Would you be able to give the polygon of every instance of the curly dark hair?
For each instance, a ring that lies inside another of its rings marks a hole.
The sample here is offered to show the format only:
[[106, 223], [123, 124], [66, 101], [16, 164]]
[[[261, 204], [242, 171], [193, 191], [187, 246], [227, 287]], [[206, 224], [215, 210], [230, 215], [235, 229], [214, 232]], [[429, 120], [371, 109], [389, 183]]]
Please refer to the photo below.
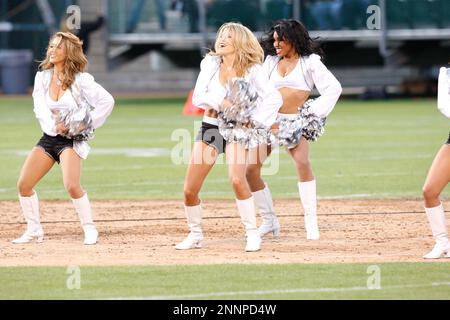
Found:
[[263, 37], [260, 41], [266, 55], [276, 55], [276, 51], [274, 47], [274, 32], [276, 32], [279, 38], [293, 45], [297, 53], [304, 57], [314, 53], [319, 55], [323, 60], [324, 56], [324, 53], [317, 38], [312, 39], [309, 35], [308, 31], [304, 25], [300, 21], [293, 19], [282, 19], [275, 22], [270, 29]]

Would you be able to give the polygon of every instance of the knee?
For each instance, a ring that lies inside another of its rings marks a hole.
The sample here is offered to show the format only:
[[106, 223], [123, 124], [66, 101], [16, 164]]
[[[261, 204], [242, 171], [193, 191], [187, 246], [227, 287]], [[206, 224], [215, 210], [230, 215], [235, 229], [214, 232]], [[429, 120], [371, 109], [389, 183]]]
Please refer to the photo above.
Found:
[[80, 184], [68, 181], [64, 183], [64, 186], [66, 190], [72, 198], [78, 198], [82, 196], [82, 189], [80, 185]]
[[238, 190], [244, 187], [246, 182], [246, 181], [243, 177], [235, 176], [231, 176], [230, 179], [231, 184], [234, 190]]
[[305, 170], [309, 170], [311, 169], [311, 165], [310, 161], [308, 157], [299, 157], [295, 162], [298, 169], [303, 171]]
[[197, 202], [198, 194], [194, 189], [187, 187], [185, 187], [184, 190], [184, 200], [186, 204], [191, 205], [196, 202]]
[[246, 177], [247, 181], [251, 181], [259, 177], [260, 175], [260, 167], [256, 165], [248, 165], [246, 169]]
[[422, 190], [423, 198], [426, 200], [434, 200], [439, 198], [439, 191], [438, 191], [434, 188], [431, 186], [425, 185]]
[[21, 179], [19, 179], [17, 183], [17, 189], [18, 191], [21, 196], [28, 196], [32, 195], [33, 191], [33, 186], [26, 181]]

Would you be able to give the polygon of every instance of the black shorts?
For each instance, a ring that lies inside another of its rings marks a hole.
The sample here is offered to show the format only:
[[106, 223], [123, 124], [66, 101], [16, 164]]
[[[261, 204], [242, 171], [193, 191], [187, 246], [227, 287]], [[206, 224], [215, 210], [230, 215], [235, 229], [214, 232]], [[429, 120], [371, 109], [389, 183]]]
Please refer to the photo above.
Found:
[[52, 158], [58, 163], [60, 163], [60, 156], [61, 152], [68, 148], [73, 148], [73, 139], [69, 139], [58, 135], [54, 137], [48, 135], [44, 133], [42, 137], [36, 145], [37, 146], [42, 148], [45, 152], [47, 154]]
[[196, 138], [196, 141], [202, 141], [208, 145], [213, 147], [217, 150], [219, 154], [224, 153], [226, 144], [226, 142], [222, 135], [220, 133], [217, 125], [214, 125], [206, 122], [202, 122], [202, 125], [200, 129]]
[[450, 134], [449, 132], [449, 136], [447, 142], [445, 143], [450, 145]]

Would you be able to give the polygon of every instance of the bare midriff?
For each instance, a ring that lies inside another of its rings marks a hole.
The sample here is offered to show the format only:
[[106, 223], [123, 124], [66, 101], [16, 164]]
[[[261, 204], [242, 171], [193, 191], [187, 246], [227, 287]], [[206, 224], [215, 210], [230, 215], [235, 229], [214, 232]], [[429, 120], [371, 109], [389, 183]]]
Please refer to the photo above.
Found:
[[204, 115], [208, 117], [215, 118], [219, 117], [218, 116], [218, 114], [216, 110], [212, 109], [207, 109], [206, 111], [205, 109]]
[[281, 94], [283, 100], [283, 104], [279, 110], [279, 113], [294, 114], [298, 112], [298, 108], [302, 106], [307, 100], [310, 94], [310, 91], [301, 90], [293, 88], [286, 87], [282, 87], [278, 89]]

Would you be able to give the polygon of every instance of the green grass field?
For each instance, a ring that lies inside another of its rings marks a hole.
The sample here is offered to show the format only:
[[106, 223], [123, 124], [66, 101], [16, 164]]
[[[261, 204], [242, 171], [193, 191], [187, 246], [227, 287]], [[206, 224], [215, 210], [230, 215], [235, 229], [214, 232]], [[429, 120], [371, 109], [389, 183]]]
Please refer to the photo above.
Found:
[[[93, 299], [126, 298], [201, 299], [450, 299], [450, 263], [393, 263], [377, 264], [380, 269], [381, 290], [367, 289], [368, 264], [325, 264], [174, 266], [81, 267], [81, 289], [71, 291], [67, 286], [68, 276], [66, 268], [48, 267], [0, 267], [0, 299]], [[448, 136], [449, 128], [448, 121], [437, 110], [435, 100], [398, 100], [378, 102], [366, 102], [341, 100], [328, 120], [325, 135], [317, 142], [312, 144], [311, 158], [318, 183], [318, 197], [353, 198], [421, 198], [421, 187], [434, 155]], [[190, 147], [195, 134], [194, 121], [199, 125], [200, 117], [185, 117], [181, 115], [183, 100], [137, 100], [117, 99], [115, 109], [92, 143], [92, 153], [84, 164], [82, 182], [91, 199], [181, 199], [186, 164], [173, 164], [170, 153], [181, 141], [172, 139], [172, 134], [185, 134]], [[27, 153], [41, 137], [38, 121], [34, 118], [31, 98], [1, 98], [0, 103], [0, 124], [2, 136], [0, 140], [0, 200], [17, 200], [16, 180]], [[295, 170], [285, 151], [281, 149], [278, 174], [265, 176], [275, 198], [297, 198]], [[227, 177], [225, 164], [218, 164], [209, 176], [202, 192], [202, 198], [234, 198]], [[37, 187], [41, 199], [69, 199], [63, 187], [60, 171], [56, 166]], [[450, 196], [447, 187], [443, 197]]]
[[[169, 266], [165, 267], [155, 266], [131, 267], [81, 267], [78, 272], [79, 278], [70, 278], [75, 274], [72, 269], [51, 267], [47, 268], [0, 268], [0, 282], [2, 286], [0, 293], [0, 299], [162, 299], [166, 300], [183, 299], [352, 299], [450, 299], [450, 283], [449, 264], [441, 263], [386, 263], [377, 265], [380, 277], [379, 283], [369, 280], [373, 272], [368, 273], [370, 264], [351, 264], [301, 265], [297, 264], [275, 265], [221, 265], [199, 266]], [[368, 284], [374, 286], [369, 289]]]
[[[447, 137], [449, 129], [448, 122], [437, 110], [435, 100], [406, 100], [375, 102], [365, 102], [341, 100], [328, 120], [325, 135], [311, 146], [311, 159], [318, 184], [318, 197], [381, 198], [417, 198], [421, 196], [421, 188], [434, 155]], [[92, 142], [92, 153], [84, 164], [82, 182], [92, 199], [181, 199], [184, 176], [192, 142], [195, 137], [194, 122], [198, 127], [201, 117], [182, 117], [181, 112], [184, 100], [128, 100], [118, 99], [113, 113]], [[0, 125], [3, 137], [0, 141], [0, 200], [16, 199], [16, 181], [26, 155], [42, 135], [33, 113], [31, 99], [0, 99]], [[265, 175], [275, 197], [297, 197], [295, 169], [290, 159], [282, 148], [279, 152], [278, 174]], [[208, 178], [202, 192], [202, 198], [229, 198], [233, 197], [222, 156]], [[55, 167], [37, 187], [41, 199], [67, 199], [59, 169]], [[184, 163], [174, 165], [170, 155], [183, 141], [187, 146]], [[274, 162], [268, 166], [276, 168]], [[178, 138], [183, 135], [184, 141]]]

